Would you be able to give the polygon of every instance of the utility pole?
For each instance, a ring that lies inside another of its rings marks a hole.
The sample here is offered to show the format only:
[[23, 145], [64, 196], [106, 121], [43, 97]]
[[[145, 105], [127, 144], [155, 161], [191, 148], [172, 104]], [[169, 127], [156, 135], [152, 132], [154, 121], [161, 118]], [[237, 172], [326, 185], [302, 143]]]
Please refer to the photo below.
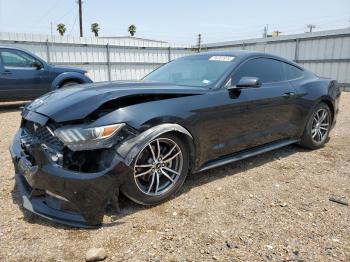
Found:
[[79, 8], [79, 14], [80, 30], [80, 37], [83, 37], [83, 29], [82, 14], [82, 0], [78, 0]]
[[312, 32], [315, 27], [316, 29], [316, 25], [312, 24], [307, 24], [306, 26], [308, 29], [311, 34]]
[[201, 34], [198, 34], [198, 41], [197, 45], [198, 49], [198, 53], [202, 52], [201, 51], [201, 43], [202, 39], [201, 38]]
[[264, 27], [263, 34], [263, 38], [267, 38], [268, 36], [268, 24]]
[[2, 0], [0, 0], [0, 32], [2, 29], [2, 9], [3, 11], [2, 6]]
[[273, 32], [272, 35], [278, 37], [282, 32], [277, 30]]

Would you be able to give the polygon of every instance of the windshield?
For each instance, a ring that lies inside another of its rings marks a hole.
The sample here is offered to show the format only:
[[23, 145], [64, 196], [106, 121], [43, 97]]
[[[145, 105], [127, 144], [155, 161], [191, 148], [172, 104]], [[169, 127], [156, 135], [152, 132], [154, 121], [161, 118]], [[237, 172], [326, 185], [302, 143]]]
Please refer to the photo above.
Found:
[[152, 72], [143, 79], [145, 80], [159, 82], [171, 83], [179, 85], [186, 85], [200, 87], [207, 87], [211, 86], [220, 79], [220, 78], [228, 69], [232, 64], [233, 59], [234, 61], [234, 56], [210, 56], [203, 55], [199, 56], [191, 56], [175, 60], [167, 64]]

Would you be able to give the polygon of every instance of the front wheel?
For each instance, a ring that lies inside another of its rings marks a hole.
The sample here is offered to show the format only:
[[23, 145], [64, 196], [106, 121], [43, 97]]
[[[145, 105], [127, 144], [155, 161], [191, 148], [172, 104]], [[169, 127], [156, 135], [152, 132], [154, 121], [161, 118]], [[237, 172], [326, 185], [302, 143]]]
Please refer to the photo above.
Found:
[[121, 187], [121, 191], [129, 198], [135, 202], [145, 205], [151, 205], [160, 203], [170, 198], [182, 185], [186, 177], [189, 170], [189, 152], [185, 143], [178, 137], [172, 134], [165, 134], [149, 142], [146, 146], [141, 149], [134, 162], [133, 173], [128, 176], [126, 181]]
[[317, 149], [323, 147], [328, 140], [329, 134], [331, 128], [332, 118], [331, 111], [328, 105], [324, 103], [319, 103], [313, 111], [304, 131], [303, 135], [299, 144], [310, 149]]
[[74, 81], [69, 81], [64, 83], [59, 87], [61, 88], [70, 87], [71, 86], [78, 85], [81, 83]]

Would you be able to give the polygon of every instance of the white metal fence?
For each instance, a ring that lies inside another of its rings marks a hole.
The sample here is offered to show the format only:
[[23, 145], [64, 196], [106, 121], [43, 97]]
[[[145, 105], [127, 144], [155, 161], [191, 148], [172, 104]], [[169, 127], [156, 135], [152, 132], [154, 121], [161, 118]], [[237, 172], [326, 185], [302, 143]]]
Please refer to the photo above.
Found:
[[[29, 50], [46, 60], [57, 65], [69, 65], [81, 67], [90, 71], [94, 81], [115, 80], [126, 80], [139, 79], [157, 67], [175, 58], [191, 54], [196, 51], [190, 46], [176, 45], [166, 43], [128, 39], [113, 39], [66, 37], [11, 33], [0, 33], [0, 44], [7, 44], [19, 46]], [[284, 36], [207, 44], [202, 46], [202, 51], [221, 50], [235, 50], [239, 49], [252, 50], [272, 53], [295, 61], [321, 76], [334, 78], [346, 86], [350, 86], [350, 29], [346, 29]]]
[[52, 64], [59, 65], [77, 66], [89, 70], [94, 81], [117, 80], [130, 80], [139, 79], [151, 71], [163, 64], [173, 59], [192, 53], [191, 46], [179, 45], [150, 41], [144, 41], [128, 39], [125, 40], [113, 39], [86, 38], [50, 36], [26, 34], [12, 33], [0, 33], [0, 44], [5, 44], [24, 48], [34, 53]]
[[255, 39], [216, 43], [208, 44], [203, 46], [201, 50], [241, 50], [241, 49], [258, 51], [270, 53], [284, 57], [293, 60], [317, 74], [324, 77], [331, 77], [336, 79], [345, 86], [350, 86], [350, 28], [346, 29], [291, 35], [276, 37]]

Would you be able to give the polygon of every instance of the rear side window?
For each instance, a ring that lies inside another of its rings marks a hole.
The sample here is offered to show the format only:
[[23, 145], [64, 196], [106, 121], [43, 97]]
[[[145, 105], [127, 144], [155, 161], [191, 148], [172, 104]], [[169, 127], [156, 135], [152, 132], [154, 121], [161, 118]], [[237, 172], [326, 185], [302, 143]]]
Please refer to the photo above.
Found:
[[28, 68], [33, 67], [33, 64], [36, 60], [32, 57], [23, 52], [15, 50], [3, 50], [5, 51], [1, 51], [1, 56], [4, 68], [13, 67]]
[[265, 58], [256, 58], [246, 62], [237, 69], [233, 76], [232, 82], [235, 86], [242, 77], [258, 77], [262, 83], [271, 83], [283, 81], [285, 80], [283, 69], [283, 63], [277, 60]]
[[284, 64], [284, 65], [286, 77], [287, 80], [291, 80], [296, 79], [302, 77], [303, 73], [304, 72], [300, 69], [292, 65], [285, 63]]

